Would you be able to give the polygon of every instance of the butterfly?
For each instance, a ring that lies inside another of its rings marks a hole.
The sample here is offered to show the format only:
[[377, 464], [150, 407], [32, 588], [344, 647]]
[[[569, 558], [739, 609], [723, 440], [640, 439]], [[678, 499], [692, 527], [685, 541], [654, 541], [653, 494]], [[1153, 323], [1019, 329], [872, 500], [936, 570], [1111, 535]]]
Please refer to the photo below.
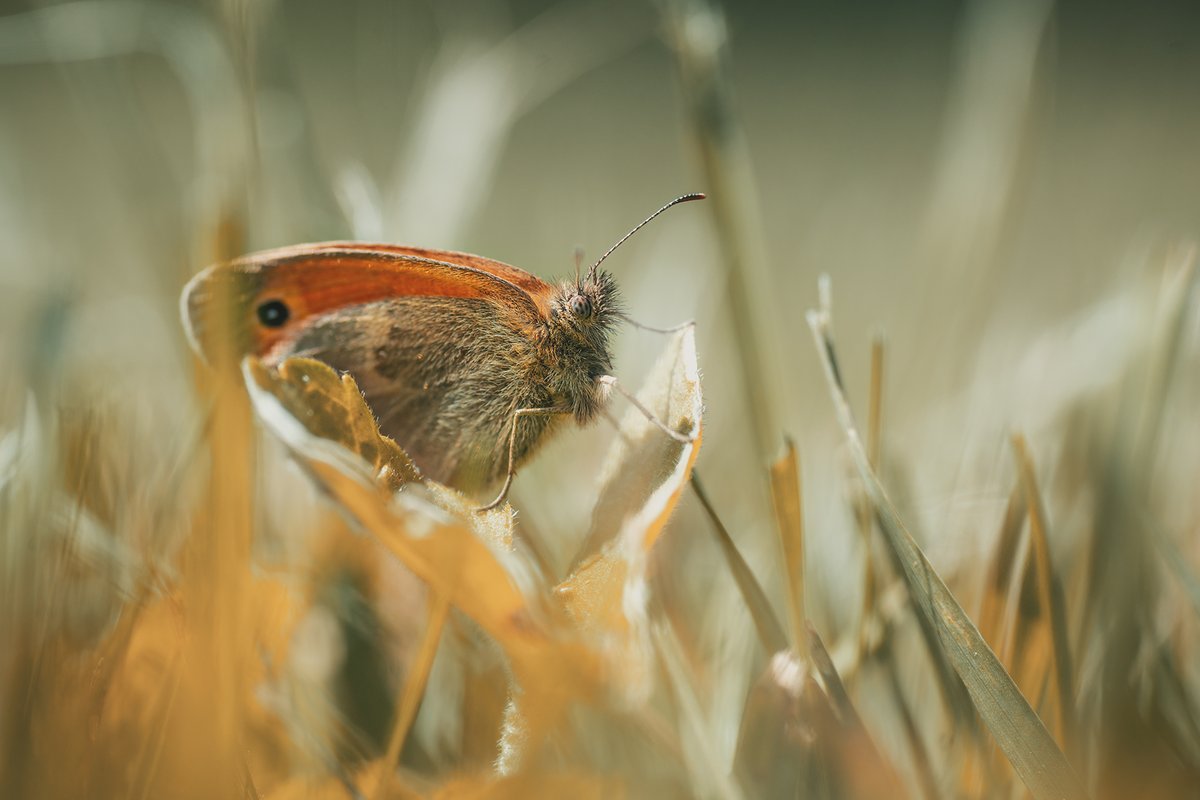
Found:
[[[686, 442], [693, 439], [663, 424], [618, 385], [612, 374], [611, 336], [624, 315], [615, 278], [599, 266], [627, 239], [671, 206], [705, 197], [693, 193], [673, 199], [626, 234], [586, 271], [554, 285], [510, 264], [460, 252], [383, 244], [336, 242], [300, 245], [256, 253], [208, 267], [187, 283], [180, 301], [188, 341], [203, 355], [214, 334], [231, 341], [239, 355], [255, 355], [270, 367], [292, 357], [312, 357], [353, 376], [384, 433], [397, 441], [426, 477], [473, 495], [502, 482], [498, 496], [481, 511], [503, 503], [518, 467], [569, 419], [582, 426], [595, 420], [615, 387], [670, 436]], [[229, 303], [223, 314], [216, 313], [219, 302]]]

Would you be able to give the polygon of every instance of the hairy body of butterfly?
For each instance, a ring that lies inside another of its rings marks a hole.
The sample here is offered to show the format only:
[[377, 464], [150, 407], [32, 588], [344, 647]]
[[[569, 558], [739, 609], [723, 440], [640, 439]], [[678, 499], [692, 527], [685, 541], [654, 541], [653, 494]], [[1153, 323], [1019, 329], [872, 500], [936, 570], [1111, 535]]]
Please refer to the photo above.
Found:
[[609, 274], [592, 270], [585, 276], [553, 286], [513, 266], [461, 253], [354, 243], [326, 243], [269, 251], [211, 267], [193, 279], [183, 293], [183, 310], [191, 340], [203, 352], [217, 297], [226, 297], [232, 306], [231, 331], [238, 352], [257, 355], [271, 365], [293, 356], [313, 357], [354, 376], [385, 433], [396, 440], [428, 477], [473, 494], [497, 483], [535, 451], [569, 414], [582, 426], [594, 420], [606, 401], [609, 387], [599, 379], [612, 371], [609, 337], [618, 318], [617, 287]]

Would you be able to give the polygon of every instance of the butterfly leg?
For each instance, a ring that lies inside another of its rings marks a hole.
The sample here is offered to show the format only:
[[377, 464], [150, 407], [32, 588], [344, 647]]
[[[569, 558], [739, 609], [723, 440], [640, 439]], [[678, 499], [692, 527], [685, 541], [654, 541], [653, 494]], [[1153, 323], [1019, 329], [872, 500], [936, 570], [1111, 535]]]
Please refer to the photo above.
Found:
[[529, 408], [518, 408], [513, 414], [509, 437], [508, 454], [508, 464], [505, 481], [497, 497], [487, 505], [477, 508], [476, 511], [480, 513], [491, 510], [499, 506], [506, 498], [516, 473], [514, 462], [515, 452], [515, 445], [518, 421], [524, 416], [546, 416], [556, 414], [571, 413], [570, 410], [557, 407], [533, 407]]
[[602, 376], [599, 380], [603, 383], [615, 389], [624, 397], [653, 424], [674, 440], [684, 444], [690, 444], [696, 441], [696, 437], [694, 433], [690, 435], [680, 433], [672, 428], [660, 419], [649, 409], [637, 399], [635, 395], [621, 386], [615, 376]]

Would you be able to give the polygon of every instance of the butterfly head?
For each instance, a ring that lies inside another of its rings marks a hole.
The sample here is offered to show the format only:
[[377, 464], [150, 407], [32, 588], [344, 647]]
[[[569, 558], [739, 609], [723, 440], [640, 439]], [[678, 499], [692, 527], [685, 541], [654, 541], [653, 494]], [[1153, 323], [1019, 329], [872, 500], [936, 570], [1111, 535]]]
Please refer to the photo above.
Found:
[[606, 337], [618, 318], [620, 308], [618, 288], [611, 274], [604, 272], [595, 272], [573, 281], [563, 283], [556, 294], [551, 309], [551, 322], [576, 338], [583, 339]]
[[612, 359], [609, 339], [620, 316], [618, 289], [615, 280], [607, 272], [595, 272], [559, 285], [552, 298], [546, 321], [547, 336], [545, 340], [547, 358], [555, 363], [553, 390], [573, 411], [580, 422], [587, 422], [598, 412], [603, 400], [599, 378], [612, 372]]

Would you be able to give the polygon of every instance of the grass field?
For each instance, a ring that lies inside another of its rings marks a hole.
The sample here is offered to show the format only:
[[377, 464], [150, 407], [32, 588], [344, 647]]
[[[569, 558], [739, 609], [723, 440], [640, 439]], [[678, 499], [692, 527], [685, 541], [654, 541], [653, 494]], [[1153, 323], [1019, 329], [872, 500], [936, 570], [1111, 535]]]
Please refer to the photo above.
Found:
[[[1185, 798], [1200, 792], [1200, 323], [1197, 266], [1200, 16], [1185, 3], [754, 5], [701, 0], [437, 3], [87, 0], [4, 6], [0, 15], [0, 473], [0, 798], [517, 797]], [[317, 362], [200, 361], [185, 338], [178, 302], [183, 284], [203, 266], [269, 246], [348, 238], [467, 250], [516, 264], [546, 279], [570, 276], [577, 245], [592, 259], [664, 201], [697, 190], [709, 200], [671, 210], [609, 258], [632, 318], [652, 326], [696, 325], [666, 336], [625, 326], [615, 342], [616, 375], [670, 426], [702, 435], [675, 443], [617, 396], [605, 421], [558, 435], [517, 477], [508, 504], [481, 516], [470, 510], [481, 500], [417, 477], [404, 451], [380, 434], [355, 385]]]

